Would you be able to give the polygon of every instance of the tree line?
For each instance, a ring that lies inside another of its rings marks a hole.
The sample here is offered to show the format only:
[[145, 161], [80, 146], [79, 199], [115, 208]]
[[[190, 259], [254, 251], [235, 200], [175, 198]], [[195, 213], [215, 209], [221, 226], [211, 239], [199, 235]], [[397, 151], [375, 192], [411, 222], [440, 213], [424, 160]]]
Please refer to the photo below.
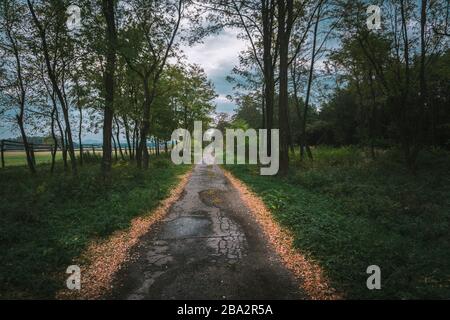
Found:
[[[112, 0], [91, 1], [81, 0], [76, 3], [81, 10], [80, 27], [71, 28], [73, 18], [68, 10], [71, 1], [5, 0], [0, 5], [0, 116], [20, 131], [30, 171], [36, 172], [29, 145], [29, 132], [50, 136], [54, 145], [62, 150], [64, 168], [76, 174], [79, 166], [83, 164], [82, 135], [88, 131], [96, 133], [101, 131], [103, 136], [102, 171], [107, 175], [111, 169], [113, 146], [117, 146], [123, 158], [120, 139], [125, 136], [128, 156], [140, 168], [146, 169], [149, 165], [148, 139], [163, 143], [169, 141], [172, 130], [180, 126], [191, 127], [195, 119], [210, 122], [216, 96], [213, 86], [200, 66], [187, 64], [179, 47], [183, 43], [192, 41], [188, 30], [191, 22], [197, 20], [195, 11], [186, 12], [192, 2], [184, 0], [147, 1], [139, 0], [124, 1]], [[80, 147], [80, 156], [76, 156], [74, 146], [77, 142]]]
[[[295, 145], [300, 145], [300, 158], [313, 157], [309, 146], [317, 143], [340, 144], [359, 144], [369, 148], [374, 158], [378, 147], [393, 146], [401, 149], [407, 166], [414, 172], [419, 152], [428, 146], [448, 146], [449, 103], [449, 2], [445, 0], [381, 0], [377, 1], [351, 0], [154, 0], [80, 0], [83, 29], [74, 32], [67, 29], [67, 1], [5, 0], [1, 6], [1, 34], [0, 38], [2, 107], [1, 115], [11, 117], [10, 109], [14, 109], [14, 120], [20, 130], [23, 141], [27, 146], [26, 122], [49, 129], [56, 143], [61, 144], [65, 166], [70, 162], [72, 171], [76, 174], [78, 164], [73, 147], [74, 143], [73, 127], [77, 126], [80, 142], [85, 119], [91, 131], [103, 130], [103, 147], [102, 170], [106, 173], [111, 170], [112, 144], [123, 132], [131, 149], [129, 153], [139, 168], [148, 168], [149, 158], [147, 139], [154, 136], [163, 141], [169, 139], [171, 130], [181, 125], [189, 129], [194, 120], [207, 120], [213, 109], [214, 89], [199, 66], [185, 65], [180, 47], [183, 42], [192, 44], [225, 28], [236, 28], [248, 44], [228, 80], [236, 84], [233, 98], [238, 105], [234, 118], [243, 125], [268, 129], [280, 128], [280, 174], [286, 174]], [[369, 5], [378, 5], [381, 10], [381, 29], [368, 29]], [[27, 151], [30, 170], [35, 171]], [[269, 136], [267, 150], [271, 149]]]
[[[235, 84], [236, 95], [232, 97], [239, 106], [233, 118], [241, 124], [270, 129], [280, 128], [280, 172], [285, 175], [289, 166], [289, 158], [296, 144], [300, 146], [300, 158], [313, 157], [309, 146], [321, 143], [336, 145], [358, 144], [369, 148], [374, 158], [378, 148], [396, 147], [402, 151], [407, 166], [414, 172], [419, 152], [428, 146], [449, 147], [449, 100], [450, 96], [449, 43], [449, 1], [412, 0], [357, 1], [332, 0], [302, 1], [288, 0], [220, 1], [210, 0], [208, 5], [221, 14], [215, 15], [217, 24], [232, 25], [242, 29], [241, 36], [249, 41], [249, 49], [241, 54], [240, 63], [228, 79]], [[369, 5], [378, 5], [380, 9], [381, 29], [370, 29], [372, 12], [368, 11]]]

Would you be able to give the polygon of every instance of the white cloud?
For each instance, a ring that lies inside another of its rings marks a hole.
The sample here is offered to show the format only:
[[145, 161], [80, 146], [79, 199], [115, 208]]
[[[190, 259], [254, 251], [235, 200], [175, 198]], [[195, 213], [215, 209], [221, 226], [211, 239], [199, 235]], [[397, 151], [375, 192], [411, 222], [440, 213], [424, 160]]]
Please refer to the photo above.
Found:
[[203, 67], [208, 76], [212, 77], [223, 71], [224, 68], [231, 68], [238, 63], [238, 56], [240, 51], [244, 50], [246, 46], [245, 41], [237, 39], [237, 31], [232, 29], [228, 29], [217, 35], [213, 35], [206, 38], [203, 43], [197, 44], [191, 47], [184, 47], [183, 49], [189, 62], [198, 64]]
[[230, 100], [224, 95], [219, 95], [215, 100], [216, 103], [230, 103]]
[[231, 101], [224, 95], [219, 95], [214, 101], [214, 103], [218, 106], [217, 111], [218, 112], [223, 112], [231, 114], [234, 113], [234, 108], [235, 110], [236, 106], [235, 102]]
[[226, 81], [226, 77], [231, 74], [232, 70], [239, 62], [239, 53], [246, 48], [246, 42], [241, 39], [237, 39], [237, 35], [238, 31], [234, 29], [227, 29], [216, 35], [212, 35], [204, 39], [204, 41], [191, 47], [187, 46], [182, 47], [187, 59], [187, 63], [193, 63], [201, 66], [204, 70], [208, 77], [214, 84], [216, 91], [220, 96], [214, 101], [217, 105], [217, 111], [232, 113], [236, 106], [234, 102], [228, 100], [226, 96], [232, 93], [232, 85]]

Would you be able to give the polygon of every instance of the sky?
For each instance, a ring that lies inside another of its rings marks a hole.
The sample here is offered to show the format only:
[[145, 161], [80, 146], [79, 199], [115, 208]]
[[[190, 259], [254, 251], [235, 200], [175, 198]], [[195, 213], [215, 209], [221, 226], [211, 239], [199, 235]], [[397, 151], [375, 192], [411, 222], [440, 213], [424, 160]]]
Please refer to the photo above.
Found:
[[229, 101], [226, 96], [232, 94], [232, 85], [225, 78], [231, 74], [232, 69], [238, 64], [238, 57], [240, 52], [245, 49], [245, 41], [241, 39], [237, 39], [237, 31], [233, 29], [227, 29], [216, 35], [212, 35], [204, 39], [203, 43], [197, 44], [191, 47], [184, 47], [183, 50], [186, 54], [188, 63], [194, 63], [200, 65], [205, 71], [209, 79], [213, 82], [216, 92], [219, 96], [215, 101], [217, 108], [217, 112], [223, 112], [232, 113], [236, 106], [233, 102]]

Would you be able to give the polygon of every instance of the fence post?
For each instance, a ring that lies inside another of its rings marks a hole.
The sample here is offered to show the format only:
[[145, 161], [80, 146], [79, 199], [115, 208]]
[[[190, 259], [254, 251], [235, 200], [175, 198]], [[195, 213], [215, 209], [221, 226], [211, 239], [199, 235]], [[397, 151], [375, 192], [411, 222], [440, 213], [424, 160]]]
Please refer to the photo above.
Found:
[[95, 157], [95, 147], [93, 144], [92, 147], [93, 154]]
[[4, 142], [2, 139], [1, 144], [1, 160], [2, 168], [5, 168], [4, 153]]

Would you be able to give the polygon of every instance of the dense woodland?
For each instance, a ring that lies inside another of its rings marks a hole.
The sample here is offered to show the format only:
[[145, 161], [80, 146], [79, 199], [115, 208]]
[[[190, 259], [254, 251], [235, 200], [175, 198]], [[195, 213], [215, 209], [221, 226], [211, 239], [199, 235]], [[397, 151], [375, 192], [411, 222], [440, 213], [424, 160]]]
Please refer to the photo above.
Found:
[[[238, 108], [233, 120], [243, 120], [252, 127], [281, 128], [281, 144], [282, 171], [286, 172], [289, 161], [289, 149], [294, 150], [294, 146], [300, 145], [300, 157], [312, 156], [309, 146], [323, 144], [336, 146], [357, 145], [369, 149], [372, 157], [376, 157], [377, 149], [395, 148], [402, 151], [406, 165], [415, 172], [417, 156], [425, 147], [449, 148], [449, 77], [450, 59], [448, 26], [449, 16], [449, 1], [379, 1], [375, 3], [381, 6], [381, 30], [368, 30], [366, 8], [373, 2], [368, 1], [246, 1], [240, 5], [235, 2], [228, 9], [230, 20], [244, 30], [242, 36], [251, 39], [251, 47], [241, 57], [241, 65], [235, 68], [230, 80], [236, 83]], [[241, 89], [250, 89], [250, 94]]]

